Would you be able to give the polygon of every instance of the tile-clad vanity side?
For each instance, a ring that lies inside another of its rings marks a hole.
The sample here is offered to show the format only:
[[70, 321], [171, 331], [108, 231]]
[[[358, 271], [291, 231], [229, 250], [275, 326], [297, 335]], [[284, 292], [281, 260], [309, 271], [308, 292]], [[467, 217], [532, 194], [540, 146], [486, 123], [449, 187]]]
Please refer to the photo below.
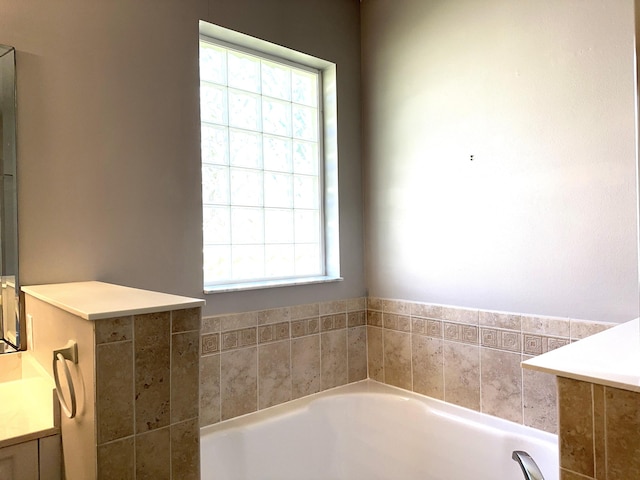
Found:
[[203, 318], [200, 340], [200, 425], [205, 426], [341, 385], [367, 378], [367, 345], [365, 297], [250, 312], [242, 312]]
[[640, 478], [640, 414], [638, 408], [640, 404], [640, 393], [633, 392], [566, 378], [557, 377], [558, 385], [560, 456], [561, 480], [581, 479], [592, 480], [627, 480]]
[[521, 369], [520, 362], [599, 332], [613, 325], [608, 323], [461, 308], [391, 299], [368, 297], [366, 311], [368, 367], [369, 378], [549, 432], [557, 433], [557, 408], [555, 379], [553, 375]]
[[118, 479], [168, 478], [190, 480], [199, 480], [199, 425], [198, 412], [200, 307], [178, 310], [137, 315], [95, 321], [96, 363], [96, 385], [97, 479]]

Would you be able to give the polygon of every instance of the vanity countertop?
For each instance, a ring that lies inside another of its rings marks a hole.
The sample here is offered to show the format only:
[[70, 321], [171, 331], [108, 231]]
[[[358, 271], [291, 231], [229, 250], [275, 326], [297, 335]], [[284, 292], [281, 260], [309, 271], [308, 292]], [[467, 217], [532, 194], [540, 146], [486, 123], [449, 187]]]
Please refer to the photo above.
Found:
[[55, 420], [52, 382], [44, 378], [35, 377], [0, 383], [0, 417], [3, 421], [0, 425], [0, 448], [52, 435], [59, 433], [59, 427], [55, 424]]
[[30, 286], [22, 287], [22, 291], [34, 297], [87, 320], [96, 320], [124, 316], [190, 308], [204, 306], [204, 300], [122, 286], [95, 281]]
[[640, 392], [640, 324], [638, 319], [608, 329], [571, 344], [522, 362], [522, 367], [549, 373], [564, 377], [636, 392]]

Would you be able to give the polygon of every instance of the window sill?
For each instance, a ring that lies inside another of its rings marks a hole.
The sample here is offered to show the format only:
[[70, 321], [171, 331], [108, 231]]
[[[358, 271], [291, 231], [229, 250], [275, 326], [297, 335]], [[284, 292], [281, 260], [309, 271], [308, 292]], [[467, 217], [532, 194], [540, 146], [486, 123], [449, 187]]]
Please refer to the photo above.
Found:
[[263, 289], [281, 287], [305, 285], [338, 282], [343, 281], [343, 277], [329, 276], [320, 276], [316, 277], [310, 277], [294, 279], [290, 279], [267, 281], [250, 282], [229, 284], [213, 285], [204, 286], [204, 293], [209, 294], [227, 292]]

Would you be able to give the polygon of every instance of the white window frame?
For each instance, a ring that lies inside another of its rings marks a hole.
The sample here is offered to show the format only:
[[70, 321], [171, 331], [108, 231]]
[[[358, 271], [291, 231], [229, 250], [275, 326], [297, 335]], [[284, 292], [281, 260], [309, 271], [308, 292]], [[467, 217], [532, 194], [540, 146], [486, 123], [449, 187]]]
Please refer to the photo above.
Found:
[[324, 274], [316, 276], [305, 276], [263, 280], [235, 281], [231, 283], [206, 284], [203, 277], [204, 292], [209, 293], [256, 289], [340, 281], [339, 230], [338, 177], [336, 72], [335, 64], [268, 42], [206, 22], [199, 21], [200, 40], [208, 41], [285, 64], [314, 70], [320, 72], [319, 93], [319, 133], [322, 137], [319, 143], [319, 187], [322, 193], [320, 210], [323, 240], [321, 253], [324, 263]]

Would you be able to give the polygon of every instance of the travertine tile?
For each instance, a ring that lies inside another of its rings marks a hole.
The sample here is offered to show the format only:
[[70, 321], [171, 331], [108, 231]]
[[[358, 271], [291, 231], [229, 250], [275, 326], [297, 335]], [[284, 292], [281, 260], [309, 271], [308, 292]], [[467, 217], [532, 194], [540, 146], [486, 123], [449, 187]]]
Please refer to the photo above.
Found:
[[323, 332], [330, 331], [334, 329], [334, 317], [335, 316], [331, 315], [320, 316], [320, 330]]
[[606, 439], [608, 475], [606, 480], [627, 480], [640, 478], [640, 393], [626, 391], [614, 388], [606, 387], [605, 391], [606, 407]]
[[170, 412], [171, 424], [199, 416], [198, 415], [199, 391], [199, 363], [198, 346], [199, 334], [197, 330], [173, 334], [171, 352], [171, 403]]
[[542, 337], [542, 345], [543, 353], [554, 350], [563, 346], [567, 345], [571, 342], [568, 338], [548, 337]]
[[[524, 425], [546, 431], [555, 434], [557, 433], [557, 404], [556, 381], [554, 375], [527, 369], [523, 369], [523, 420]], [[524, 360], [532, 357], [523, 357]]]
[[221, 419], [225, 420], [257, 410], [257, 347], [251, 347], [221, 353], [221, 379], [220, 383], [221, 405]]
[[321, 391], [320, 376], [320, 336], [316, 334], [291, 340], [291, 356], [292, 398], [295, 399]]
[[499, 335], [499, 330], [492, 328], [488, 328], [484, 327], [480, 329], [480, 343], [483, 347], [494, 348], [498, 349], [500, 341]]
[[296, 338], [301, 337], [307, 335], [307, 320], [297, 320], [291, 322], [291, 338]]
[[133, 340], [133, 319], [130, 315], [125, 317], [121, 317], [96, 321], [95, 324], [95, 340], [97, 345], [106, 343]]
[[135, 417], [136, 433], [160, 428], [169, 424], [170, 418], [170, 326], [169, 311], [158, 314], [139, 315], [134, 317], [135, 341], [134, 345], [135, 365]]
[[129, 437], [124, 439], [98, 446], [97, 449], [97, 476], [98, 480], [135, 480], [134, 449], [134, 437]]
[[239, 347], [239, 330], [234, 330], [232, 331], [226, 331], [221, 334], [220, 346], [222, 351], [225, 351], [235, 349]]
[[171, 425], [170, 430], [171, 460], [171, 466], [172, 480], [200, 480], [200, 433], [197, 419], [194, 418], [177, 424]]
[[462, 308], [452, 307], [442, 307], [442, 311], [441, 315], [443, 320], [459, 323], [462, 323], [474, 325], [478, 325], [479, 315], [478, 310]]
[[334, 329], [341, 329], [346, 328], [347, 322], [347, 314], [345, 313], [341, 313], [339, 314], [334, 314], [333, 316], [334, 318], [333, 323]]
[[588, 383], [561, 377], [557, 377], [559, 410], [559, 434], [560, 466], [571, 471], [592, 477], [594, 476], [594, 459], [592, 393], [592, 386]]
[[170, 431], [169, 427], [165, 427], [156, 430], [135, 436], [135, 460], [136, 480], [169, 480], [171, 477], [171, 468]]
[[348, 327], [353, 327], [362, 326], [366, 325], [366, 316], [365, 311], [356, 311], [352, 312], [349, 312], [347, 316], [347, 323]]
[[377, 311], [368, 310], [367, 313], [367, 325], [378, 327], [382, 327], [383, 325], [383, 319], [382, 315], [383, 315], [381, 312]]
[[218, 354], [200, 358], [200, 425], [204, 426], [216, 423], [220, 421], [220, 355]]
[[[605, 387], [601, 385], [593, 385], [594, 441], [595, 469], [595, 479], [606, 479], [606, 444], [605, 439], [606, 435], [605, 406]], [[640, 434], [638, 434], [637, 440], [640, 441]], [[636, 454], [640, 454], [640, 448]], [[636, 432], [640, 431], [636, 428]], [[640, 474], [640, 470], [636, 473]]]
[[257, 333], [257, 337], [258, 343], [266, 343], [271, 342], [275, 340], [275, 334], [274, 325], [264, 325], [258, 327]]
[[221, 332], [221, 350], [224, 351], [256, 345], [258, 340], [258, 327], [249, 327], [244, 329]]
[[480, 352], [481, 360], [481, 408], [482, 412], [519, 423], [523, 422], [522, 403], [522, 376], [520, 364], [521, 360], [521, 354], [485, 348], [481, 348]]
[[351, 298], [346, 300], [346, 312], [364, 311], [366, 308], [366, 297], [357, 297], [355, 298]]
[[98, 445], [134, 434], [134, 417], [133, 394], [134, 383], [133, 358], [133, 341], [102, 344], [96, 347], [96, 422]]
[[411, 303], [410, 308], [410, 315], [425, 318], [438, 319], [442, 319], [442, 307], [438, 305], [425, 304], [421, 303]]
[[564, 318], [537, 316], [524, 315], [521, 317], [522, 321], [522, 331], [525, 333], [530, 333], [549, 336], [568, 337], [570, 336], [570, 319]]
[[570, 322], [570, 336], [571, 340], [577, 340], [585, 338], [608, 329], [609, 328], [616, 325], [612, 323], [598, 322], [579, 320], [572, 320]]
[[347, 342], [347, 334], [345, 329], [321, 333], [321, 386], [322, 390], [346, 384], [348, 379]]
[[444, 399], [444, 382], [443, 359], [443, 341], [440, 339], [428, 337], [420, 335], [412, 335], [412, 358], [413, 380], [413, 391], [435, 398], [442, 400]]
[[476, 410], [480, 411], [480, 372], [479, 347], [474, 345], [445, 341], [443, 345], [444, 369], [445, 401]]
[[411, 332], [415, 334], [426, 335], [426, 330], [427, 320], [423, 318], [416, 317], [412, 317], [411, 320]]
[[219, 341], [220, 333], [210, 333], [201, 336], [201, 355], [208, 355], [218, 353], [220, 350], [220, 339]]
[[383, 343], [382, 328], [367, 326], [367, 347], [368, 369], [369, 378], [380, 382], [384, 382]]
[[319, 303], [314, 303], [312, 304], [307, 304], [294, 306], [290, 307], [290, 316], [292, 321], [302, 319], [319, 316]]
[[399, 331], [407, 332], [411, 332], [411, 318], [407, 315], [396, 314], [390, 313], [383, 313], [383, 319], [384, 327], [387, 328]]
[[383, 331], [385, 383], [410, 390], [412, 389], [411, 372], [411, 334], [407, 333], [394, 331], [385, 329]]
[[322, 317], [322, 315], [329, 315], [338, 313], [342, 313], [346, 312], [347, 304], [345, 300], [337, 300], [333, 301], [323, 302], [319, 304], [319, 313]]
[[366, 340], [366, 326], [358, 326], [360, 327], [348, 328], [348, 382], [352, 382], [365, 379], [367, 378], [367, 363]]
[[366, 301], [367, 305], [367, 310], [373, 310], [380, 311], [380, 313], [383, 309], [383, 300], [379, 298], [373, 297], [367, 297]]
[[291, 400], [291, 381], [290, 342], [287, 340], [258, 346], [258, 409], [262, 409], [282, 403]]
[[141, 348], [150, 347], [154, 347], [160, 345], [168, 346], [170, 330], [170, 312], [155, 313], [139, 315], [134, 316], [135, 345], [136, 351]]
[[221, 316], [215, 316], [213, 317], [206, 317], [202, 318], [201, 334], [214, 333], [219, 333], [221, 330]]
[[441, 320], [437, 320], [427, 319], [425, 326], [425, 333], [429, 336], [435, 338], [443, 338], [443, 323]]
[[[221, 316], [219, 316], [220, 328], [220, 332], [226, 332], [232, 330], [238, 330], [246, 328], [257, 327], [258, 323], [258, 312], [246, 312]], [[204, 334], [204, 327], [203, 332]]]
[[264, 310], [257, 312], [258, 320], [258, 325], [263, 325], [275, 323], [288, 322], [291, 320], [291, 309], [288, 307], [279, 308]]
[[513, 331], [499, 330], [499, 349], [521, 353], [521, 333]]
[[479, 325], [483, 326], [520, 331], [522, 327], [522, 319], [521, 315], [487, 311], [480, 310], [479, 313]]
[[527, 355], [538, 355], [543, 353], [542, 338], [541, 336], [532, 334], [523, 334], [523, 353]]
[[383, 312], [388, 313], [392, 313], [406, 315], [410, 315], [411, 311], [411, 303], [400, 300], [385, 299], [383, 302]]
[[447, 340], [455, 341], [477, 345], [479, 341], [479, 336], [478, 327], [474, 325], [470, 325], [447, 322], [443, 322], [443, 329], [444, 339]]
[[200, 330], [200, 308], [191, 308], [187, 309], [176, 310], [171, 312], [172, 331], [173, 333], [197, 330]]
[[320, 329], [319, 322], [319, 318], [311, 318], [307, 320], [307, 333], [310, 334], [314, 334], [319, 333]]

